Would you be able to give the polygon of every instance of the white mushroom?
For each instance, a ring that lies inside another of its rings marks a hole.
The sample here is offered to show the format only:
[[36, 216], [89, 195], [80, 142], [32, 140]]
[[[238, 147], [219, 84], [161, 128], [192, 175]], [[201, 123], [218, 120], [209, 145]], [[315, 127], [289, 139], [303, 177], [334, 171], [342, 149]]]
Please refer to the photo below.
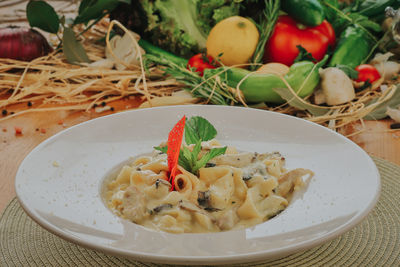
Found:
[[390, 52], [384, 53], [386, 54], [377, 53], [373, 59], [371, 60], [370, 64], [374, 65], [374, 66], [379, 72], [382, 77], [384, 77], [384, 80], [389, 80], [393, 78], [394, 76], [400, 72], [400, 64], [394, 61], [390, 61], [389, 58], [393, 56], [394, 54]]
[[384, 80], [389, 80], [393, 78], [394, 76], [400, 72], [400, 64], [396, 63], [398, 62], [391, 61], [387, 61], [374, 65], [374, 66], [379, 72], [382, 77], [384, 77]]
[[326, 98], [324, 92], [323, 93], [322, 89], [317, 89], [314, 93], [314, 102], [316, 105], [320, 105], [324, 103], [326, 103]]
[[326, 102], [329, 105], [338, 105], [346, 103], [354, 99], [355, 97], [355, 92], [354, 87], [351, 80], [343, 71], [338, 68], [334, 67], [330, 67], [319, 71], [322, 80], [321, 85], [322, 90], [325, 96]]

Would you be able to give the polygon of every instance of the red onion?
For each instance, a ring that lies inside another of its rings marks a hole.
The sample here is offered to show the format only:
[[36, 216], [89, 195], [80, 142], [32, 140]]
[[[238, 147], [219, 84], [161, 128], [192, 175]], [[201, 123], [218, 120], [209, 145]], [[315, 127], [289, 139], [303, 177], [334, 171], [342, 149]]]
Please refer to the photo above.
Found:
[[11, 26], [6, 28], [0, 28], [0, 58], [7, 58], [21, 60], [25, 61], [29, 61], [35, 58], [43, 56], [47, 54], [52, 51], [52, 49], [45, 38], [37, 31], [33, 29], [18, 27]]

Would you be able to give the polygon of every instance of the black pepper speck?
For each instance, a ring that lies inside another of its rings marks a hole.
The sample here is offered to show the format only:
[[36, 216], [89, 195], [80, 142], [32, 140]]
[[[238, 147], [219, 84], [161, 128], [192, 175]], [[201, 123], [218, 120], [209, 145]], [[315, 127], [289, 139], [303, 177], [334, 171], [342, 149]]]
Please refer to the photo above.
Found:
[[393, 129], [400, 129], [400, 123], [394, 123], [390, 125], [390, 128]]

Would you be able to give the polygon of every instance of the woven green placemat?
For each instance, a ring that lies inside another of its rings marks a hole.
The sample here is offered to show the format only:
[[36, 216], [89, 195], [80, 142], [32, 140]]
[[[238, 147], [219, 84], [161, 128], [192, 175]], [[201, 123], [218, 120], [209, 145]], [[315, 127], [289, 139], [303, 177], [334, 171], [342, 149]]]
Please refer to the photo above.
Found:
[[[364, 221], [348, 232], [333, 240], [318, 247], [277, 260], [263, 263], [244, 265], [248, 266], [352, 266], [400, 266], [400, 167], [378, 158], [373, 158], [379, 169], [382, 179], [382, 193], [377, 205]], [[7, 207], [0, 219], [0, 266], [149, 266], [154, 267], [160, 265], [149, 263], [142, 263], [108, 255], [93, 250], [87, 249], [66, 241], [46, 231], [27, 216], [15, 198]]]

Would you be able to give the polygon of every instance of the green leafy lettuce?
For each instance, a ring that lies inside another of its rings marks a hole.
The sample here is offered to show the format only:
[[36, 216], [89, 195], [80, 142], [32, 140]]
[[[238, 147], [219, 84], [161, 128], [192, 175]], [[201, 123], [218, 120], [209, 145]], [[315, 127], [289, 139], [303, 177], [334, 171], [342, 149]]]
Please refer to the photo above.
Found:
[[204, 50], [208, 33], [214, 25], [223, 19], [231, 16], [239, 14], [240, 5], [237, 1], [227, 0], [132, 0], [130, 6], [122, 5], [113, 12], [112, 18], [116, 19], [136, 32], [155, 45], [175, 54], [185, 57], [189, 57]]

